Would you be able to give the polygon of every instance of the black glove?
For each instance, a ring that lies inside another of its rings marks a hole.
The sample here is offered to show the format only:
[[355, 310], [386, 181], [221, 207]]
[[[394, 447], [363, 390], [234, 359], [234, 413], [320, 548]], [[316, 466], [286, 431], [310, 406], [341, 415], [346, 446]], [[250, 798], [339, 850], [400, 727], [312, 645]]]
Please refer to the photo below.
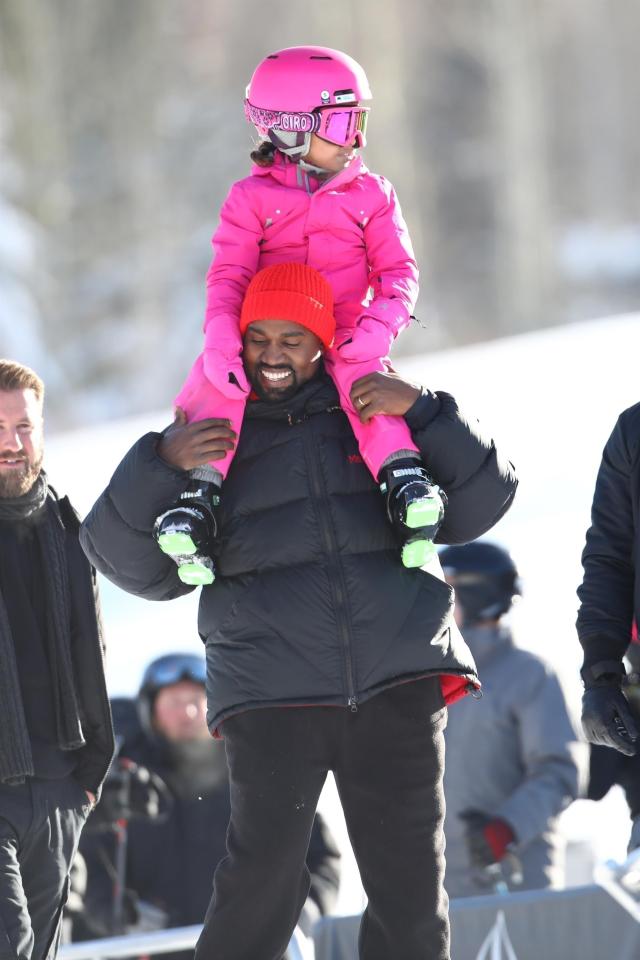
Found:
[[637, 751], [639, 733], [637, 724], [621, 688], [623, 678], [625, 674], [623, 665], [617, 661], [603, 661], [582, 669], [581, 673], [585, 686], [582, 702], [582, 724], [586, 739], [592, 743], [614, 748], [628, 756], [633, 756]]
[[117, 757], [113, 762], [103, 788], [101, 798], [90, 821], [91, 830], [111, 829], [114, 823], [122, 819], [129, 821], [135, 819], [156, 819], [165, 814], [172, 803], [168, 789], [161, 778], [144, 767], [138, 765], [126, 758]]

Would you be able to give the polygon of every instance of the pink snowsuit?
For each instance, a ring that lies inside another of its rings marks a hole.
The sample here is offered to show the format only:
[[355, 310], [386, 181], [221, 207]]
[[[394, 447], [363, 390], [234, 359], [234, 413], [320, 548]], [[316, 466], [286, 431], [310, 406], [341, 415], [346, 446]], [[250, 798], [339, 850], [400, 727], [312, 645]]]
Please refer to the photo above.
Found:
[[[325, 364], [339, 391], [341, 405], [348, 416], [364, 460], [375, 478], [387, 457], [398, 450], [418, 450], [402, 417], [378, 415], [363, 425], [348, 396], [353, 382], [368, 373], [386, 370], [385, 360], [394, 339], [409, 323], [418, 292], [418, 273], [410, 238], [392, 185], [384, 178], [369, 172], [359, 157], [326, 183], [309, 176], [299, 165], [277, 153], [271, 167], [254, 166], [249, 176], [233, 185], [221, 209], [219, 225], [213, 237], [214, 257], [207, 275], [207, 304], [205, 322], [205, 345], [175, 403], [184, 409], [189, 421], [226, 416], [239, 434], [249, 387], [242, 365], [239, 320], [243, 297], [253, 275], [262, 268], [280, 262], [303, 262], [321, 272], [333, 287], [337, 327], [334, 347], [326, 352]], [[234, 452], [212, 465], [225, 477]], [[366, 306], [362, 303], [372, 291], [372, 298]]]

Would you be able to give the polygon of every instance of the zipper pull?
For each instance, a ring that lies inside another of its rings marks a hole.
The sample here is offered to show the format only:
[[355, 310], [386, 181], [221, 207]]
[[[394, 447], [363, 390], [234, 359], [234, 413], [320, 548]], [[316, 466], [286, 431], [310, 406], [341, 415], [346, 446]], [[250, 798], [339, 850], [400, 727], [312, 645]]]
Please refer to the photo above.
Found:
[[352, 714], [358, 713], [358, 702], [356, 696], [348, 698], [348, 705]]

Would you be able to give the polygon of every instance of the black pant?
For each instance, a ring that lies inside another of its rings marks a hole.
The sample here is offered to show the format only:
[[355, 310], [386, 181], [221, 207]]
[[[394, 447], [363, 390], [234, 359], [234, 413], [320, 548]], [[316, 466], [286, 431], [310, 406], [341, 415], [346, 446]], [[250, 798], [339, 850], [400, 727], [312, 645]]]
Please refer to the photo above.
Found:
[[226, 855], [215, 872], [214, 891], [196, 951], [196, 960], [278, 960], [283, 956], [310, 886], [305, 860], [314, 813], [328, 770], [333, 771], [368, 903], [361, 922], [359, 946], [361, 960], [449, 960], [448, 898], [444, 890], [443, 783], [445, 710], [438, 680], [431, 678], [393, 687], [361, 705], [357, 713], [334, 707], [268, 708], [244, 712], [225, 721], [223, 730], [229, 760], [232, 809]]
[[90, 806], [86, 793], [72, 777], [59, 780], [30, 778], [20, 786], [0, 785], [0, 960], [41, 960], [54, 955], [57, 948], [62, 911], [68, 894], [68, 874]]

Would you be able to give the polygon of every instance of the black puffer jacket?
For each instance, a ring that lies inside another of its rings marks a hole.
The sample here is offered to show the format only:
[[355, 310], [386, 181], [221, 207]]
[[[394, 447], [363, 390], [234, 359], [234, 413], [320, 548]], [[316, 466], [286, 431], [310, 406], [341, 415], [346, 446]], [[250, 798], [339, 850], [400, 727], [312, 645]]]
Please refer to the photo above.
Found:
[[587, 666], [598, 662], [623, 658], [631, 637], [631, 625], [634, 617], [640, 622], [640, 403], [625, 410], [620, 416], [604, 450], [597, 478], [592, 507], [592, 520], [582, 557], [584, 577], [578, 593], [581, 602], [577, 622], [578, 635], [584, 650], [584, 662]]
[[[394, 684], [430, 674], [444, 675], [443, 689], [449, 702], [478, 683], [473, 660], [451, 619], [452, 591], [437, 575], [403, 568], [380, 492], [360, 458], [356, 441], [327, 374], [305, 384], [288, 403], [249, 402], [236, 454], [223, 491], [217, 581], [202, 591], [198, 627], [207, 648], [209, 723], [212, 732], [234, 712], [267, 705], [325, 704], [357, 707], [357, 703]], [[156, 454], [157, 435], [149, 434], [132, 447], [83, 525], [83, 547], [102, 573], [126, 590], [151, 599], [168, 599], [186, 591], [171, 560], [162, 555], [150, 536], [155, 517], [184, 489], [186, 474], [165, 464]], [[491, 440], [462, 416], [452, 396], [426, 392], [406, 416], [433, 476], [447, 492], [449, 502], [439, 540], [449, 543], [471, 540], [488, 530], [510, 506], [517, 483], [510, 463], [501, 460]]]

